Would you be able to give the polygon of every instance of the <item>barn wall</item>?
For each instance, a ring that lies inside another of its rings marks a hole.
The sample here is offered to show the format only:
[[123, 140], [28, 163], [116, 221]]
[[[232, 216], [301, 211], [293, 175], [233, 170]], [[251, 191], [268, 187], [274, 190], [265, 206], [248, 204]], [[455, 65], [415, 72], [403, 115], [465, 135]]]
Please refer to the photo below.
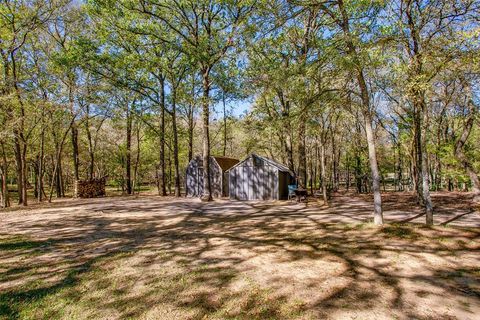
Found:
[[193, 158], [190, 162], [187, 167], [186, 174], [186, 194], [187, 196], [196, 197], [200, 195], [199, 190], [199, 186], [203, 186], [203, 179], [199, 173], [199, 162], [197, 158]]
[[229, 171], [229, 191], [231, 199], [246, 200], [266, 200], [279, 199], [279, 185], [278, 180], [279, 176], [279, 172], [277, 168], [258, 158], [254, 160], [250, 157], [236, 167]]
[[215, 160], [211, 159], [210, 162], [210, 174], [211, 182], [212, 196], [217, 198], [222, 197], [222, 171], [220, 167]]
[[[202, 162], [200, 157], [195, 157], [197, 158], [192, 159], [187, 167], [186, 174], [186, 195], [192, 197], [200, 197], [203, 193], [203, 166], [201, 166]], [[212, 197], [221, 197], [223, 188], [222, 185], [222, 172], [219, 166], [216, 161], [212, 160], [210, 162], [210, 173], [212, 192]]]

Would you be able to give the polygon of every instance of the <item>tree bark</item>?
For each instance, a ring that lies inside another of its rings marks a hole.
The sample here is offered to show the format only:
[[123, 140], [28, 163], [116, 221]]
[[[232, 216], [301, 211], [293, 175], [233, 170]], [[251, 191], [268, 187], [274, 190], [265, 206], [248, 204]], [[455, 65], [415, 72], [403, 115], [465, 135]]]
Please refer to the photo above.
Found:
[[95, 154], [94, 150], [94, 146], [92, 136], [90, 129], [90, 120], [89, 122], [90, 114], [90, 109], [87, 103], [86, 110], [85, 129], [88, 143], [89, 163], [88, 172], [88, 176], [89, 180], [92, 180], [94, 176]]
[[135, 193], [135, 190], [138, 190], [137, 195], [140, 191], [139, 187], [138, 170], [140, 162], [141, 145], [140, 128], [139, 122], [137, 121], [136, 135], [137, 149], [136, 157], [134, 166], [133, 185], [133, 193]]
[[7, 160], [3, 141], [0, 141], [0, 149], [1, 153], [2, 163], [0, 167], [0, 180], [1, 178], [0, 185], [0, 207], [5, 208], [9, 207], [10, 206], [10, 202], [8, 188], [8, 164]]
[[302, 116], [300, 118], [300, 122], [298, 128], [298, 150], [297, 148], [298, 156], [298, 184], [305, 188], [307, 181], [306, 158], [305, 134], [306, 128], [306, 119]]
[[380, 181], [381, 179], [377, 161], [376, 156], [375, 140], [372, 125], [372, 120], [370, 114], [370, 112], [366, 112], [365, 117], [365, 128], [367, 139], [369, 158], [370, 165], [372, 176], [372, 189], [374, 196], [374, 223], [378, 225], [382, 225], [383, 221], [382, 202], [380, 190]]
[[181, 195], [180, 170], [179, 172], [179, 161], [178, 134], [177, 129], [176, 106], [176, 99], [177, 91], [176, 85], [172, 85], [172, 107], [171, 114], [172, 118], [173, 138], [173, 146], [174, 168], [174, 187], [175, 197], [180, 197]]
[[321, 141], [321, 169], [322, 190], [323, 199], [324, 201], [324, 205], [328, 206], [329, 205], [328, 200], [327, 185], [326, 180], [327, 182], [326, 171], [326, 157], [325, 152], [326, 154], [325, 146], [325, 142], [323, 138]]
[[18, 203], [19, 205], [24, 203], [23, 196], [23, 168], [21, 152], [21, 146], [19, 138], [19, 134], [17, 130], [15, 128], [14, 131], [14, 149], [16, 164], [17, 181]]
[[212, 201], [210, 172], [210, 148], [209, 125], [209, 108], [210, 80], [209, 75], [210, 71], [210, 67], [204, 67], [202, 71], [203, 83], [203, 90], [202, 113], [203, 144], [203, 152], [202, 156], [203, 162], [203, 190], [202, 201]]
[[78, 136], [78, 128], [76, 124], [77, 123], [74, 123], [71, 129], [71, 134], [72, 152], [72, 156], [74, 173], [74, 177], [75, 181], [79, 181], [79, 157]]
[[383, 221], [382, 202], [380, 190], [380, 177], [376, 155], [375, 139], [372, 126], [372, 120], [369, 91], [367, 86], [361, 61], [359, 60], [357, 50], [353, 41], [350, 30], [349, 17], [343, 2], [343, 0], [339, 0], [338, 3], [342, 18], [340, 25], [346, 37], [347, 50], [349, 55], [354, 59], [356, 76], [361, 95], [362, 105], [362, 111], [364, 116], [365, 126], [368, 148], [369, 159], [372, 176], [372, 189], [374, 196], [374, 223], [378, 225], [382, 225]]
[[188, 116], [188, 161], [190, 162], [193, 158], [193, 145], [194, 123], [194, 109], [195, 93], [195, 75], [192, 75], [192, 104], [189, 106], [187, 118]]
[[44, 111], [42, 111], [42, 126], [40, 140], [40, 151], [38, 163], [38, 169], [37, 186], [38, 192], [37, 196], [38, 202], [42, 202], [43, 198], [43, 187], [44, 165], [44, 150], [45, 138], [44, 117]]
[[223, 90], [222, 94], [223, 110], [223, 133], [223, 156], [226, 156], [227, 142], [228, 137], [227, 132], [227, 115], [226, 108], [225, 93]]
[[165, 167], [165, 79], [163, 75], [160, 78], [160, 137], [159, 160], [159, 189], [158, 191], [160, 196], [166, 196], [167, 194], [166, 190]]
[[[126, 174], [126, 191], [128, 195], [132, 195], [132, 190], [131, 169], [131, 149], [132, 127], [132, 113], [131, 108], [127, 100], [126, 109], [126, 168], [125, 166]], [[134, 101], [133, 104], [135, 103]]]

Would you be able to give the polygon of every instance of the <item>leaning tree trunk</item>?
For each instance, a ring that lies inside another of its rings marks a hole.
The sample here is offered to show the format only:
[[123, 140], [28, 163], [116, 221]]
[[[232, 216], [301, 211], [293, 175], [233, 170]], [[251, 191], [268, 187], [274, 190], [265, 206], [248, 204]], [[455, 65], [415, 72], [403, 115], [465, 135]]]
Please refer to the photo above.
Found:
[[203, 152], [202, 156], [203, 162], [203, 190], [202, 201], [212, 201], [211, 189], [210, 168], [210, 148], [209, 125], [209, 101], [210, 85], [210, 81], [209, 74], [211, 68], [207, 67], [202, 70], [203, 82], [203, 90], [202, 113], [203, 145]]
[[358, 57], [357, 49], [352, 39], [352, 35], [350, 31], [349, 16], [342, 0], [338, 2], [338, 3], [341, 14], [340, 26], [345, 34], [348, 54], [354, 59], [357, 82], [360, 89], [362, 104], [362, 110], [364, 115], [366, 136], [367, 140], [370, 166], [372, 174], [372, 189], [374, 196], [374, 223], [378, 225], [383, 225], [383, 220], [382, 203], [380, 189], [380, 177], [376, 155], [375, 139], [372, 126], [372, 117], [370, 109], [370, 98], [368, 89], [363, 70], [362, 64]]
[[372, 125], [372, 118], [370, 108], [370, 103], [368, 90], [362, 70], [359, 70], [357, 75], [358, 81], [361, 91], [366, 134], [370, 166], [372, 177], [372, 190], [374, 197], [374, 224], [379, 225], [383, 224], [382, 200], [381, 198], [380, 183], [381, 179], [376, 154], [375, 138]]
[[369, 157], [370, 167], [372, 174], [372, 189], [374, 196], [374, 223], [378, 225], [383, 224], [382, 199], [381, 200], [380, 183], [381, 178], [379, 172], [376, 154], [375, 140], [372, 125], [372, 121], [371, 117], [370, 112], [367, 111], [365, 115], [365, 128], [367, 139]]

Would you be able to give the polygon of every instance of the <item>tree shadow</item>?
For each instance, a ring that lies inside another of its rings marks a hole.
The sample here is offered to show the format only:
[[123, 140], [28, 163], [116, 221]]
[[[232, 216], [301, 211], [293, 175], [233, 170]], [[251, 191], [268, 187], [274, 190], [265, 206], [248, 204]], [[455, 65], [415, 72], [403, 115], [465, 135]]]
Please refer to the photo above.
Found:
[[[73, 207], [72, 210], [52, 209], [40, 220], [30, 215], [5, 221], [5, 229], [12, 230], [0, 240], [0, 317], [21, 318], [28, 312], [45, 317], [66, 318], [64, 310], [82, 312], [84, 317], [135, 318], [139, 317], [182, 318], [200, 319], [207, 317], [227, 319], [364, 318], [374, 314], [387, 317], [428, 319], [433, 314], [421, 307], [422, 303], [434, 308], [440, 317], [456, 316], [448, 311], [454, 310], [459, 318], [472, 316], [480, 310], [478, 266], [480, 232], [478, 228], [465, 229], [440, 227], [426, 228], [408, 224], [397, 224], [376, 228], [359, 220], [346, 218], [355, 213], [343, 213], [347, 224], [331, 219], [335, 211], [320, 211], [310, 206], [255, 202], [218, 201], [208, 203], [192, 200], [161, 201], [153, 197], [112, 203], [102, 201]], [[331, 210], [345, 209], [345, 204], [333, 201]], [[451, 297], [452, 305], [447, 308], [438, 301]]]

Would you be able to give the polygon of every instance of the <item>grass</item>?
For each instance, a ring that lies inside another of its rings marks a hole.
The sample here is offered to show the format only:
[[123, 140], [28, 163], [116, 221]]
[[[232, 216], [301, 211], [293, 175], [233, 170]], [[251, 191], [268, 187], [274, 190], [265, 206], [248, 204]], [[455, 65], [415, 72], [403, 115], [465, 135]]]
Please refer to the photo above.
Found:
[[[240, 279], [245, 283], [240, 292], [226, 287], [237, 276], [233, 269], [206, 265], [191, 266], [182, 262], [172, 263], [172, 256], [162, 251], [143, 251], [112, 254], [72, 268], [62, 276], [61, 280], [53, 284], [40, 279], [33, 280], [0, 294], [0, 319], [66, 319], [89, 318], [93, 319], [114, 317], [127, 318], [148, 317], [156, 313], [165, 315], [165, 319], [246, 319], [292, 319], [302, 314], [303, 302], [296, 300], [288, 303], [284, 298], [276, 296], [274, 291], [260, 286], [251, 279]], [[19, 242], [19, 238], [2, 239], [2, 248], [7, 247], [21, 255], [23, 250], [36, 246], [11, 246], [10, 244]], [[26, 276], [35, 271], [26, 268], [16, 270]], [[34, 241], [22, 240], [26, 243], [38, 243]], [[11, 274], [12, 268], [6, 273]]]
[[280, 209], [275, 205], [259, 208], [237, 203], [209, 203], [160, 200], [152, 196], [132, 200], [85, 202], [88, 206], [83, 208], [81, 200], [35, 213], [18, 215], [14, 212], [5, 215], [3, 234], [0, 238], [0, 319], [301, 319], [387, 319], [472, 318], [480, 308], [479, 270], [478, 266], [479, 228], [426, 227], [412, 224], [388, 224], [380, 228], [368, 223], [322, 222], [320, 213], [300, 209], [297, 205]]

